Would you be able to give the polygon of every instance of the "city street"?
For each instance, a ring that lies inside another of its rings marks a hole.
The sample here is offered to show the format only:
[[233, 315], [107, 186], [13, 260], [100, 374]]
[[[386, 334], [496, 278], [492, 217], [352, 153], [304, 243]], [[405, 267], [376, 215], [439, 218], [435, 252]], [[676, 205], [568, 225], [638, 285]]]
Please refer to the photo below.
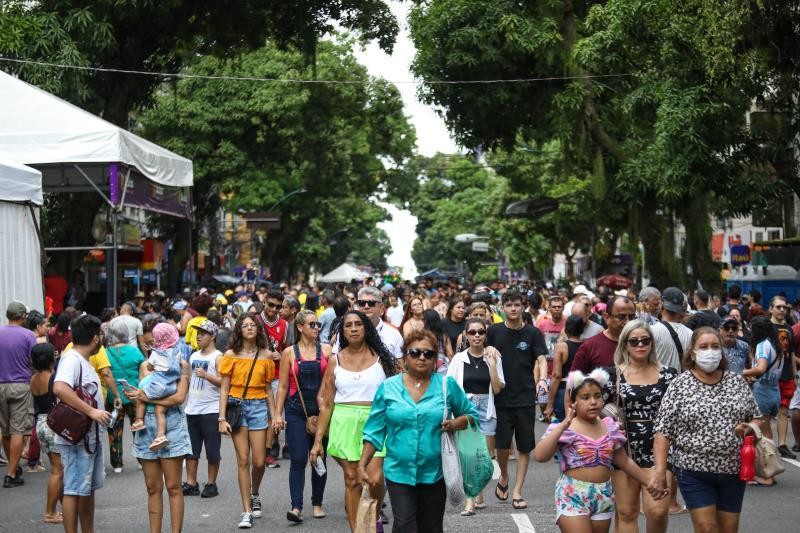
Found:
[[[556, 462], [546, 464], [532, 464], [529, 471], [524, 495], [530, 505], [527, 511], [513, 511], [510, 502], [500, 502], [490, 493], [487, 498], [487, 508], [468, 518], [459, 516], [460, 509], [448, 507], [445, 517], [445, 531], [542, 533], [559, 531], [553, 523], [553, 487], [558, 468]], [[289, 461], [280, 461], [281, 468], [267, 470], [261, 492], [264, 508], [264, 517], [255, 521], [253, 531], [299, 530], [303, 529], [318, 532], [344, 532], [348, 531], [343, 505], [343, 483], [340, 468], [334, 463], [329, 463], [329, 478], [325, 498], [326, 518], [317, 520], [310, 517], [310, 484], [306, 485], [306, 503], [308, 516], [303, 524], [292, 525], [284, 518], [289, 507], [288, 486]], [[122, 474], [115, 474], [107, 467], [106, 487], [97, 494], [96, 527], [97, 532], [142, 532], [147, 530], [146, 495], [142, 475], [130, 455], [130, 445], [126, 442], [126, 466]], [[785, 462], [786, 472], [780, 476], [776, 488], [750, 487], [745, 497], [740, 532], [796, 530], [798, 515], [795, 496], [800, 488], [800, 462]], [[233, 469], [233, 451], [230, 439], [223, 439], [223, 466], [219, 482], [220, 496], [212, 499], [186, 497], [184, 531], [234, 531], [240, 511], [238, 490]], [[63, 532], [61, 525], [45, 525], [41, 520], [47, 473], [25, 474], [25, 486], [18, 488], [0, 490], [0, 533]], [[689, 515], [671, 516], [669, 532], [692, 532]], [[200, 483], [204, 481], [205, 464], [201, 460]], [[166, 521], [162, 531], [170, 531]], [[489, 487], [490, 492], [494, 486], [494, 480]], [[541, 433], [543, 425], [537, 427]]]

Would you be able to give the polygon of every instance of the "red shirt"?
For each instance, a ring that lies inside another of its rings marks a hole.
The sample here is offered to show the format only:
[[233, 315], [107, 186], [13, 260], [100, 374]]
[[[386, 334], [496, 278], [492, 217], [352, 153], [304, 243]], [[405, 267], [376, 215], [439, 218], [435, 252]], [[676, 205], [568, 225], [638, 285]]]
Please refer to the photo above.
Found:
[[46, 296], [52, 298], [53, 304], [53, 314], [60, 314], [63, 310], [65, 297], [68, 291], [68, 284], [65, 278], [57, 275], [55, 276], [46, 276], [44, 279], [45, 290]]
[[[284, 319], [277, 317], [275, 322], [270, 324], [267, 320], [263, 312], [255, 317], [265, 329], [268, 339], [268, 348], [273, 351], [282, 352], [285, 346], [287, 336], [288, 324]], [[275, 379], [278, 379], [279, 373], [279, 361], [275, 360]]]
[[610, 339], [606, 336], [605, 332], [602, 332], [584, 341], [578, 349], [572, 364], [571, 371], [579, 370], [585, 374], [587, 374], [596, 368], [601, 368], [614, 366], [614, 355], [618, 342]]

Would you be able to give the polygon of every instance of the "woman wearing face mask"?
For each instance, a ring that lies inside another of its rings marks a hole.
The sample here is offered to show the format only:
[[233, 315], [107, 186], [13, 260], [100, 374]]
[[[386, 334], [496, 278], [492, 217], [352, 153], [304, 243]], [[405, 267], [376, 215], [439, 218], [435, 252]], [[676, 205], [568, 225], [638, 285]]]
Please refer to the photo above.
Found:
[[727, 358], [722, 356], [722, 342], [717, 330], [707, 327], [701, 327], [694, 331], [684, 362], [686, 371], [673, 380], [662, 400], [655, 422], [654, 458], [655, 462], [654, 480], [659, 490], [667, 491], [667, 456], [671, 445], [675, 476], [689, 511], [695, 531], [715, 531], [721, 533], [732, 533], [738, 531], [739, 518], [746, 485], [738, 476], [741, 464], [740, 451], [743, 436], [753, 431], [748, 424], [758, 413], [756, 401], [745, 380], [741, 376], [727, 372]]
[[[769, 317], [764, 316], [754, 317], [751, 326], [751, 347], [753, 355], [753, 363], [752, 368], [745, 369], [742, 373], [743, 377], [752, 383], [752, 391], [761, 414], [761, 419], [764, 436], [772, 438], [771, 420], [777, 416], [780, 404], [780, 393], [778, 381], [783, 369], [784, 362], [783, 351], [775, 330]], [[774, 485], [774, 480], [757, 477], [750, 483], [765, 486], [770, 486]]]
[[[654, 422], [664, 395], [670, 384], [678, 375], [677, 370], [661, 365], [657, 359], [652, 331], [644, 320], [634, 320], [626, 324], [621, 333], [614, 356], [615, 367], [606, 369], [610, 377], [604, 388], [605, 401], [617, 401], [617, 378], [619, 378], [619, 401], [624, 411], [626, 420], [623, 426], [626, 430], [631, 458], [640, 468], [651, 473], [654, 466], [653, 456]], [[654, 499], [638, 481], [621, 470], [616, 470], [611, 477], [617, 502], [616, 513], [617, 531], [621, 533], [638, 532], [638, 519], [641, 501], [643, 501], [648, 533], [666, 532], [670, 498]]]

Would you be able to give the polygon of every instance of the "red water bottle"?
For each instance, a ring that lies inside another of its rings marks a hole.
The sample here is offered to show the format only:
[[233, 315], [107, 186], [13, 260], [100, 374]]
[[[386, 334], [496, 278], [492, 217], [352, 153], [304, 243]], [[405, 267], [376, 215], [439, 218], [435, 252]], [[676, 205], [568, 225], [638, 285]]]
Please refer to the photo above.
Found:
[[755, 458], [754, 435], [748, 435], [744, 437], [744, 441], [741, 450], [741, 463], [739, 477], [741, 481], [750, 481], [754, 479], [755, 471]]

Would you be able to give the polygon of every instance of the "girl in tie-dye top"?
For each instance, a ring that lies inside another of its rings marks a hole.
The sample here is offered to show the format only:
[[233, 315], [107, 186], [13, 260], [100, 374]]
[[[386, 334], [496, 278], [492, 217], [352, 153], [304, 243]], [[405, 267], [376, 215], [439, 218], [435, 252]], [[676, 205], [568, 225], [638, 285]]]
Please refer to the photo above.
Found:
[[645, 486], [655, 499], [662, 499], [667, 493], [656, 493], [646, 473], [633, 462], [624, 449], [625, 436], [612, 418], [599, 418], [603, 406], [602, 391], [609, 378], [608, 374], [602, 369], [596, 369], [587, 376], [579, 371], [571, 372], [567, 379], [567, 392], [572, 400], [572, 407], [564, 421], [550, 425], [534, 453], [535, 459], [540, 462], [550, 461], [557, 451], [560, 457], [561, 475], [555, 487], [556, 523], [562, 531], [590, 530], [595, 531], [608, 531], [615, 508], [613, 490], [610, 480], [612, 463]]

